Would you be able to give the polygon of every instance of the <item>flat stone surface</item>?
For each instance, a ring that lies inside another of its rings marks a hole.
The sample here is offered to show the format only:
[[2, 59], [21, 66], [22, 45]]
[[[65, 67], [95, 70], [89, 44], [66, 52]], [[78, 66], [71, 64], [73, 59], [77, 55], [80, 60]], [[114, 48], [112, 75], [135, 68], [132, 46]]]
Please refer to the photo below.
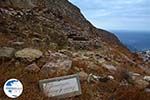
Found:
[[43, 54], [40, 50], [38, 50], [30, 48], [27, 48], [20, 50], [16, 52], [15, 56], [16, 58], [27, 59], [27, 60], [32, 62], [33, 61], [41, 57]]
[[44, 80], [40, 80], [39, 83], [41, 89], [44, 93], [46, 96], [50, 97], [63, 98], [70, 97], [78, 95], [81, 95], [81, 89], [79, 79], [79, 75], [77, 74], [73, 75], [72, 75], [60, 77], [49, 79]]

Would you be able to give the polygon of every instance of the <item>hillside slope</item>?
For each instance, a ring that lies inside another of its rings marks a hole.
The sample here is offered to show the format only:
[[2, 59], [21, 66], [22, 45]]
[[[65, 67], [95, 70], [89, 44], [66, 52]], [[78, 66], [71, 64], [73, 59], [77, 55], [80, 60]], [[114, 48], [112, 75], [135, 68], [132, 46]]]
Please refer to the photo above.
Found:
[[[19, 100], [44, 100], [48, 99], [41, 92], [38, 86], [38, 81], [42, 79], [53, 78], [53, 77], [69, 75], [71, 74], [80, 73], [82, 91], [82, 95], [76, 97], [68, 98], [68, 100], [106, 100], [110, 99], [123, 100], [147, 100], [150, 96], [145, 90], [149, 87], [149, 82], [145, 81], [143, 76], [150, 75], [149, 69], [147, 66], [137, 54], [132, 54], [118, 39], [115, 35], [109, 32], [95, 27], [88, 21], [84, 17], [81, 13], [79, 8], [72, 4], [67, 0], [2, 0], [0, 3], [0, 82], [1, 80], [0, 87], [1, 89], [5, 81], [11, 78], [16, 78], [22, 81], [24, 86], [24, 90], [23, 94], [19, 98]], [[87, 78], [91, 73], [97, 76], [106, 77], [110, 75], [114, 77], [114, 79], [107, 82], [96, 81], [92, 82], [88, 82]], [[0, 99], [1, 100], [8, 99], [0, 88]]]
[[[88, 22], [80, 12], [80, 11], [77, 7], [70, 3], [66, 0], [43, 0], [39, 1], [33, 0], [31, 3], [31, 0], [4, 0], [4, 2], [1, 2], [1, 6], [5, 8], [1, 8], [1, 32], [5, 33], [5, 34], [10, 36], [10, 38], [14, 38], [14, 41], [20, 40], [22, 42], [26, 41], [26, 39], [28, 39], [30, 44], [32, 42], [34, 43], [29, 45], [34, 45], [36, 41], [34, 41], [35, 37], [34, 35], [39, 35], [38, 40], [41, 41], [47, 45], [46, 43], [52, 42], [57, 43], [57, 44], [62, 46], [66, 45], [70, 45], [71, 47], [80, 48], [81, 45], [83, 49], [88, 49], [98, 47], [103, 47], [104, 43], [103, 42], [107, 43], [111, 43], [112, 47], [116, 46], [120, 47], [122, 46], [120, 42], [117, 38], [117, 37], [110, 33], [106, 31], [98, 29], [92, 26], [90, 22]], [[11, 8], [7, 7], [12, 7], [12, 10]], [[39, 42], [38, 43], [40, 46]]]

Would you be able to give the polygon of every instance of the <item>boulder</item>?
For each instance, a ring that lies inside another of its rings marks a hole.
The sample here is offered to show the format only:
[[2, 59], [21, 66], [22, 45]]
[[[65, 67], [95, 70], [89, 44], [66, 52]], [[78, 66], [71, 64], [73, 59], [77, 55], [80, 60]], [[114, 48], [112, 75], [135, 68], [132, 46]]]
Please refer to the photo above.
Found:
[[105, 62], [105, 59], [103, 58], [99, 59], [98, 58], [98, 63], [101, 64]]
[[134, 80], [138, 79], [142, 76], [138, 73], [132, 72], [129, 72], [129, 75], [133, 81]]
[[114, 77], [110, 75], [106, 76], [99, 76], [98, 78], [100, 82], [108, 82], [110, 80], [114, 80]]
[[25, 48], [25, 49], [20, 50], [15, 53], [15, 57], [17, 58], [26, 59], [26, 60], [31, 62], [41, 57], [43, 54], [40, 50], [33, 49], [29, 48]]
[[79, 72], [80, 70], [80, 68], [76, 67], [74, 67], [75, 70]]
[[88, 74], [83, 71], [81, 71], [80, 73], [79, 71], [79, 76], [81, 81], [87, 80], [88, 78]]
[[71, 57], [72, 57], [72, 53], [73, 54], [71, 51], [64, 49], [60, 50], [58, 52], [68, 56]]
[[29, 65], [25, 68], [25, 71], [30, 72], [39, 72], [40, 70], [40, 68], [36, 65], [38, 64], [34, 63]]
[[150, 82], [150, 76], [144, 76], [144, 78], [143, 79], [148, 82]]
[[94, 62], [89, 61], [85, 62], [87, 63], [87, 68], [94, 70], [99, 70], [99, 66], [94, 63]]
[[3, 47], [1, 48], [0, 49], [0, 58], [6, 57], [4, 58], [12, 58], [14, 56], [15, 50], [14, 48], [7, 47]]
[[110, 71], [116, 71], [117, 70], [115, 66], [107, 64], [103, 64], [102, 66]]
[[67, 71], [71, 68], [72, 64], [72, 60], [69, 60], [71, 59], [67, 56], [63, 54], [56, 52], [51, 52], [50, 50], [49, 54], [49, 58], [47, 62], [46, 61], [46, 65], [45, 63], [41, 70], [44, 72], [48, 72], [46, 73], [58, 71], [62, 70]]
[[124, 73], [123, 71], [123, 76], [126, 81], [131, 84], [134, 84], [137, 80], [141, 80], [141, 75], [138, 73], [126, 71]]
[[100, 76], [95, 75], [91, 73], [92, 74], [89, 74], [87, 81], [89, 82], [93, 81], [94, 82], [107, 82], [111, 80], [114, 80], [114, 77], [110, 75]]
[[150, 83], [141, 79], [138, 80], [135, 80], [134, 82], [135, 86], [136, 86], [140, 89], [145, 89], [149, 84]]
[[78, 57], [81, 55], [79, 53], [75, 52], [71, 55], [75, 58]]

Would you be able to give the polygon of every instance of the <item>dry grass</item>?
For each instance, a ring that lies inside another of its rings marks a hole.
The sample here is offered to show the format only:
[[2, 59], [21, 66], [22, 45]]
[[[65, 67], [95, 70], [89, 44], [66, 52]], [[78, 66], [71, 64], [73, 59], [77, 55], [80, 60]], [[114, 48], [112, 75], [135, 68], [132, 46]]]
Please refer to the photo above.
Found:
[[115, 95], [116, 99], [117, 100], [149, 100], [150, 96], [150, 94], [143, 91], [144, 90], [140, 90], [137, 88], [132, 86], [128, 87], [124, 87], [126, 86], [122, 87], [119, 87], [118, 90], [117, 90]]
[[[75, 67], [79, 69], [80, 70], [82, 70], [89, 74], [92, 73], [98, 75], [106, 75], [111, 74], [108, 70], [104, 69], [101, 65], [97, 65], [97, 69], [96, 70], [91, 67], [90, 69], [88, 66], [88, 61], [79, 59], [73, 61], [73, 65], [71, 69], [70, 70], [66, 72], [62, 71], [54, 72], [56, 73], [51, 73], [48, 75], [43, 74], [42, 72], [34, 73], [25, 72], [24, 69], [24, 68], [28, 65], [24, 63], [16, 64], [15, 65], [16, 61], [7, 60], [5, 61], [0, 61], [0, 88], [2, 88], [4, 84], [8, 79], [12, 78], [16, 78], [20, 80], [23, 84], [24, 88], [23, 94], [17, 99], [19, 100], [58, 100], [55, 98], [48, 98], [43, 95], [45, 94], [42, 94], [39, 88], [39, 83], [38, 85], [39, 80], [51, 78], [55, 77], [68, 75], [73, 74], [78, 72], [75, 68]], [[148, 100], [149, 97], [150, 99], [150, 94], [143, 92], [143, 90], [139, 90], [138, 88], [132, 86], [126, 87], [121, 87], [119, 86], [119, 82], [126, 77], [126, 73], [125, 75], [126, 69], [128, 67], [124, 67], [127, 66], [130, 67], [129, 64], [127, 64], [123, 66], [120, 66], [125, 68], [124, 69], [120, 69], [118, 72], [114, 73], [115, 79], [114, 81], [110, 81], [106, 83], [99, 82], [95, 83], [87, 83], [86, 81], [82, 81], [81, 84], [82, 91], [82, 95], [70, 98], [64, 99], [65, 100], [113, 100], [114, 97], [115, 99], [116, 100]], [[4, 94], [2, 90], [0, 90], [0, 100], [9, 100], [8, 97]], [[38, 66], [42, 66], [45, 60], [46, 59], [39, 59], [37, 62]], [[142, 72], [135, 67], [131, 67], [131, 71], [134, 70], [139, 73]]]
[[[25, 68], [26, 64], [23, 64], [15, 65], [15, 62], [12, 62], [8, 61], [4, 63], [1, 63], [0, 68], [0, 87], [2, 88], [4, 84], [6, 81], [7, 80], [11, 78], [16, 78], [20, 80], [23, 84], [24, 88], [23, 94], [17, 99], [20, 100], [58, 100], [54, 98], [50, 99], [44, 96], [41, 92], [39, 88], [39, 83], [38, 85], [39, 80], [50, 78], [54, 77], [67, 75], [77, 73], [77, 72], [74, 68], [71, 69], [67, 72], [58, 72], [50, 74], [47, 76], [40, 72], [38, 73], [29, 73], [24, 71], [24, 66]], [[117, 100], [148, 100], [148, 99], [150, 96], [150, 94], [144, 92], [134, 87], [119, 87], [119, 81], [115, 79], [116, 80], [105, 83], [100, 82], [96, 83], [87, 83], [86, 81], [82, 81], [81, 83], [82, 91], [82, 95], [70, 98], [64, 99], [65, 100], [108, 100], [114, 98]], [[87, 65], [84, 63], [80, 62], [74, 62], [73, 68], [74, 67], [76, 67], [75, 66], [79, 68], [81, 67], [86, 71], [90, 71], [86, 69]], [[9, 100], [2, 90], [0, 90], [0, 100]], [[99, 74], [103, 74], [105, 72], [99, 72]], [[102, 68], [101, 71], [104, 71]]]

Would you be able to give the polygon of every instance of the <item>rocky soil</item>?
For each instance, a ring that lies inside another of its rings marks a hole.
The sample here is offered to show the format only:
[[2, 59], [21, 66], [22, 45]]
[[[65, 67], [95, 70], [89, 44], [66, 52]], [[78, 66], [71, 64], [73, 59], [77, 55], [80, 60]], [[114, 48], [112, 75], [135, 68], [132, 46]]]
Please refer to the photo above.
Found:
[[[111, 33], [104, 30], [95, 28], [89, 21], [87, 21], [81, 13], [79, 8], [78, 8], [72, 4], [67, 0], [2, 0], [0, 3], [0, 100], [9, 100], [3, 92], [2, 88], [4, 84], [8, 79], [13, 78], [20, 79], [24, 86], [24, 90], [22, 95], [17, 99], [22, 100], [49, 100], [40, 90], [38, 84], [39, 80], [74, 74], [79, 72], [80, 78], [82, 91], [82, 95], [74, 97], [63, 99], [66, 100], [149, 100], [150, 96], [150, 74], [149, 63], [145, 63], [140, 55], [131, 53], [118, 39], [115, 35]], [[55, 98], [50, 98], [52, 100], [58, 100]]]

